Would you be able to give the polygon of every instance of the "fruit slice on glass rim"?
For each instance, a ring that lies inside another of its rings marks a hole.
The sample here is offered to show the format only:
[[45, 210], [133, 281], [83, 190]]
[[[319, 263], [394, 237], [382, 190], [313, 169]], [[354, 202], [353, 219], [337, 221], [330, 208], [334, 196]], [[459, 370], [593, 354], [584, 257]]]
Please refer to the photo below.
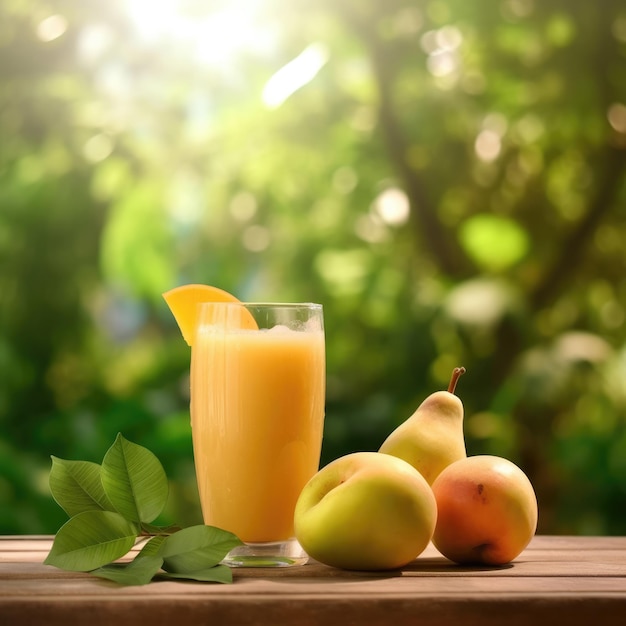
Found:
[[[189, 284], [176, 287], [162, 294], [180, 329], [184, 339], [188, 345], [192, 346], [198, 313], [198, 304], [212, 302], [229, 302], [236, 303], [240, 302], [235, 296], [217, 287], [200, 284]], [[247, 309], [241, 307], [240, 325], [241, 329], [257, 329], [258, 327], [254, 319]]]

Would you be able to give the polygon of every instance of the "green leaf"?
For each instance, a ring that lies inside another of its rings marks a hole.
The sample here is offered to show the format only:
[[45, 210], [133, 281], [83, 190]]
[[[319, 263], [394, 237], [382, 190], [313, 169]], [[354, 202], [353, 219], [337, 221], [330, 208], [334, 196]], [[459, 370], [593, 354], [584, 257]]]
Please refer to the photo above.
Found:
[[127, 440], [119, 433], [117, 438], [104, 457], [101, 472], [101, 478], [105, 493], [118, 511], [128, 520], [138, 522], [152, 522], [162, 511], [167, 501], [168, 491], [168, 482], [164, 469], [155, 455], [146, 448]]
[[167, 572], [159, 574], [159, 578], [170, 579], [183, 579], [194, 580], [204, 582], [233, 583], [232, 569], [225, 565], [217, 565], [206, 569], [184, 573], [179, 573]]
[[169, 572], [179, 574], [203, 571], [216, 565], [222, 560], [231, 549], [243, 543], [234, 534], [214, 527], [203, 525], [197, 525], [181, 530], [165, 539], [158, 554], [164, 559], [163, 569]]
[[163, 559], [154, 555], [143, 555], [140, 553], [130, 563], [112, 563], [99, 568], [91, 572], [96, 576], [110, 580], [123, 585], [144, 585], [150, 582], [160, 569], [163, 563]]
[[113, 506], [107, 497], [100, 479], [101, 465], [86, 461], [78, 461], [66, 460], [52, 456], [52, 466], [49, 478], [49, 483], [52, 495], [61, 508], [71, 517], [86, 510], [114, 510]]
[[146, 523], [142, 523], [141, 526], [142, 534], [147, 535], [170, 535], [182, 529], [182, 527], [176, 524], [167, 526], [162, 526], [154, 525]]
[[135, 543], [137, 535], [137, 527], [116, 512], [92, 510], [83, 512], [73, 517], [60, 528], [56, 535], [51, 549], [44, 563], [72, 571], [90, 571], [116, 560], [128, 553]]
[[151, 538], [142, 548], [138, 556], [148, 556], [159, 555], [160, 550], [163, 543], [167, 537], [163, 535], [159, 535]]
[[[57, 533], [45, 563], [70, 571], [90, 571], [96, 576], [124, 585], [145, 585], [158, 575], [164, 578], [226, 583], [232, 582], [232, 571], [219, 563], [233, 547], [241, 545], [241, 541], [232, 533], [211, 526], [199, 525], [184, 529], [157, 526], [150, 523], [162, 510], [167, 500], [168, 484], [164, 470], [155, 455], [145, 448], [126, 440], [120, 433], [106, 454], [101, 466], [91, 462], [67, 461], [54, 457], [50, 478], [51, 490], [56, 500], [72, 517]], [[140, 536], [153, 534], [131, 562], [115, 562], [129, 552]]]

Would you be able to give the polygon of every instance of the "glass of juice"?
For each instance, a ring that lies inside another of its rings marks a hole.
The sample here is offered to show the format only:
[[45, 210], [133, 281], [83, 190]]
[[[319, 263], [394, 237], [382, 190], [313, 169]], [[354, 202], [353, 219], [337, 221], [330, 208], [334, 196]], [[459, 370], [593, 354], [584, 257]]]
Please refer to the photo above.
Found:
[[294, 537], [293, 515], [296, 502], [303, 487], [319, 468], [325, 405], [325, 343], [322, 305], [310, 303], [266, 303], [212, 302], [199, 305], [191, 358], [191, 418], [195, 467], [204, 523], [233, 532], [245, 543], [230, 552], [224, 561], [227, 565], [267, 567], [304, 564], [308, 558]]

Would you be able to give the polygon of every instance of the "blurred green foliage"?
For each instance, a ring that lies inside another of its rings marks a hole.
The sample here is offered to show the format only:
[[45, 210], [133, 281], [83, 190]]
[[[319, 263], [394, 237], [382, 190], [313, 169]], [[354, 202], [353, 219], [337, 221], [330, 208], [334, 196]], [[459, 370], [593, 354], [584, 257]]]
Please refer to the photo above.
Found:
[[0, 8], [0, 533], [54, 533], [65, 518], [48, 491], [49, 456], [98, 461], [118, 432], [158, 454], [173, 482], [167, 516], [183, 524], [199, 520], [188, 416], [188, 351], [160, 293], [188, 281], [218, 285], [243, 299], [319, 301], [325, 306], [328, 355], [327, 413], [322, 463], [354, 450], [373, 450], [430, 392], [445, 387], [454, 365], [468, 368], [457, 389], [465, 404], [468, 453], [497, 453], [517, 462], [533, 480], [540, 502], [540, 533], [625, 534], [626, 472], [626, 8], [621, 0], [603, 0], [602, 7], [580, 0], [386, 0], [128, 2], [5, 0]]

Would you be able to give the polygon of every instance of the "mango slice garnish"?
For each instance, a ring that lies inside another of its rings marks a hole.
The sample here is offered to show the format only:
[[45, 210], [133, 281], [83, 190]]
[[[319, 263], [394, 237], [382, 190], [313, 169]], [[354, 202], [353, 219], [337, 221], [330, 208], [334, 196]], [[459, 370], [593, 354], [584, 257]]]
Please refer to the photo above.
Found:
[[[176, 321], [183, 337], [188, 345], [192, 346], [198, 313], [198, 304], [206, 302], [240, 302], [238, 298], [226, 291], [213, 286], [200, 284], [189, 284], [176, 287], [162, 294]], [[237, 323], [238, 327], [246, 329], [254, 329], [259, 328], [251, 314], [242, 306], [240, 318]]]

